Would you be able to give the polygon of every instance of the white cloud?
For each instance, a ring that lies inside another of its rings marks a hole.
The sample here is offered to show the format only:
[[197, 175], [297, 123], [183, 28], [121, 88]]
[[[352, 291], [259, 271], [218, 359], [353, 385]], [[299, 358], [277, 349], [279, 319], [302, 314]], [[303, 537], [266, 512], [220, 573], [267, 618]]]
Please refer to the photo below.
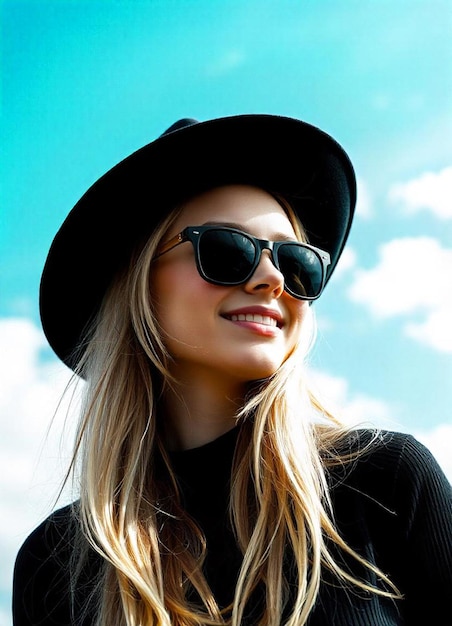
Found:
[[356, 393], [351, 391], [349, 383], [345, 378], [337, 377], [323, 371], [312, 369], [308, 373], [310, 387], [324, 407], [346, 424], [353, 425], [387, 428], [395, 428], [395, 408], [381, 400], [360, 392]]
[[369, 219], [373, 216], [373, 212], [372, 203], [369, 191], [367, 185], [363, 179], [357, 178], [357, 205], [356, 207], [357, 215], [365, 219]]
[[0, 625], [3, 626], [12, 626], [12, 619], [10, 610], [5, 609], [7, 608], [0, 607]]
[[356, 266], [357, 258], [356, 253], [354, 249], [350, 247], [346, 247], [343, 251], [336, 266], [334, 275], [336, 281], [339, 276], [341, 276], [352, 269]]
[[452, 301], [450, 300], [436, 310], [431, 311], [423, 322], [416, 323], [412, 322], [406, 324], [405, 329], [406, 334], [416, 340], [441, 352], [452, 353]]
[[[46, 365], [39, 362], [39, 352], [46, 344], [43, 334], [28, 319], [0, 319], [0, 379], [2, 383], [0, 389], [1, 436], [0, 441], [0, 551], [2, 558], [0, 569], [0, 589], [10, 588], [14, 558], [20, 545], [27, 535], [52, 509], [69, 461], [75, 423], [75, 419], [70, 420], [69, 393], [67, 398], [60, 404], [61, 397], [70, 379], [70, 371], [55, 361]], [[68, 418], [67, 436], [62, 438], [65, 418]], [[60, 502], [61, 505], [72, 497], [67, 491]], [[75, 398], [72, 408], [73, 412], [77, 403]]]
[[409, 432], [429, 449], [450, 481], [452, 482], [452, 424], [448, 423], [436, 425], [431, 429], [415, 430], [408, 428], [397, 419], [398, 408], [382, 400], [359, 392], [353, 392], [347, 380], [319, 370], [310, 370], [309, 375], [309, 385], [325, 408], [330, 411], [344, 423], [352, 426], [367, 427], [375, 427], [390, 430]]
[[406, 316], [410, 318], [405, 322], [404, 331], [407, 335], [439, 351], [452, 352], [452, 274], [452, 249], [442, 247], [438, 240], [428, 237], [395, 239], [382, 245], [379, 251], [379, 262], [377, 266], [368, 270], [360, 269], [355, 272], [354, 280], [349, 290], [349, 296], [353, 301], [363, 304], [377, 317], [386, 318], [397, 316]]
[[445, 423], [436, 426], [430, 430], [422, 430], [413, 432], [414, 436], [430, 450], [449, 479], [452, 483], [452, 423]]
[[392, 186], [389, 191], [389, 199], [396, 204], [400, 203], [406, 213], [413, 214], [423, 210], [431, 211], [437, 217], [441, 219], [452, 219], [452, 166], [443, 169], [438, 172], [426, 172], [417, 178], [408, 181], [404, 183], [397, 183]]

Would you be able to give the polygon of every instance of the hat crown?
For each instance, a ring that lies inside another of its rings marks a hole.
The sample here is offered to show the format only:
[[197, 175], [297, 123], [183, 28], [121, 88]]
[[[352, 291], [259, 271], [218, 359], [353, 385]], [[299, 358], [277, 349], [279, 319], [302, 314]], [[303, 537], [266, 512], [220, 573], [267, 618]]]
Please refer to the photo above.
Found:
[[166, 130], [163, 132], [161, 136], [164, 136], [173, 132], [199, 123], [199, 121], [193, 118], [184, 118], [177, 121], [173, 124]]

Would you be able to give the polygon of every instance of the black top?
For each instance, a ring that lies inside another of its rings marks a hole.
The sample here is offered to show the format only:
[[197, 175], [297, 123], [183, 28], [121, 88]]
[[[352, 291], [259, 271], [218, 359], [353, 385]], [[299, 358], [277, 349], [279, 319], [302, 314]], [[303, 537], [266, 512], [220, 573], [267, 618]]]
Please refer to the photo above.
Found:
[[[347, 467], [331, 471], [329, 477], [337, 527], [348, 544], [387, 574], [405, 596], [403, 600], [393, 600], [328, 583], [330, 576], [326, 571], [316, 606], [307, 623], [311, 626], [452, 626], [452, 488], [429, 451], [409, 435], [386, 432], [370, 449]], [[240, 556], [226, 521], [230, 471], [237, 434], [235, 430], [200, 448], [172, 454], [172, 461], [180, 482], [186, 508], [205, 532], [209, 555], [205, 564], [205, 574], [221, 607], [230, 601], [240, 563]], [[71, 617], [69, 563], [71, 551], [71, 507], [66, 507], [53, 514], [30, 535], [21, 548], [16, 561], [13, 598], [14, 626], [76, 624]], [[80, 616], [79, 605], [87, 594], [91, 570], [87, 567], [75, 593], [75, 616]], [[373, 575], [350, 560], [348, 564], [358, 576], [364, 576], [375, 585]], [[253, 607], [249, 608], [246, 626], [254, 626]], [[368, 439], [368, 431], [358, 431], [355, 441]], [[92, 556], [90, 568], [99, 568], [98, 557]], [[89, 615], [82, 622], [84, 626], [90, 626], [94, 621]]]

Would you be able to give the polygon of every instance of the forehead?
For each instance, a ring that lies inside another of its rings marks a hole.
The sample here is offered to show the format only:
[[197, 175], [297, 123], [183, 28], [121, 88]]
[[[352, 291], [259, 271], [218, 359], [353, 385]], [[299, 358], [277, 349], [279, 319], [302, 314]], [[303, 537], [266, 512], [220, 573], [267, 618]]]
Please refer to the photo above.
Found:
[[279, 234], [286, 237], [295, 237], [294, 229], [285, 211], [276, 199], [270, 194], [262, 189], [245, 185], [227, 185], [210, 190], [194, 197], [184, 204], [180, 213], [171, 230], [171, 234], [175, 234], [189, 225], [200, 225], [211, 222], [218, 223], [233, 224], [256, 236], [264, 238], [273, 238]]

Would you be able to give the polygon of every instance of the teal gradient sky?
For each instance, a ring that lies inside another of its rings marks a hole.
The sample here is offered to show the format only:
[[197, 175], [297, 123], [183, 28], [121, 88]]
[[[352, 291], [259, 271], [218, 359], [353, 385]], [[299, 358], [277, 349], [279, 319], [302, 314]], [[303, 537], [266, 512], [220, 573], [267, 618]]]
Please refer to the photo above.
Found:
[[[316, 306], [320, 334], [311, 364], [330, 394], [365, 420], [386, 419], [393, 427], [425, 435], [426, 441], [441, 430], [451, 436], [452, 326], [441, 321], [452, 311], [452, 296], [436, 294], [452, 290], [452, 223], [450, 169], [452, 162], [452, 7], [450, 0], [119, 0], [3, 0], [1, 7], [2, 33], [2, 73], [0, 252], [0, 324], [19, 319], [39, 331], [38, 294], [40, 274], [51, 239], [67, 213], [90, 184], [122, 158], [152, 140], [180, 117], [203, 119], [243, 113], [271, 113], [299, 117], [329, 132], [346, 148], [356, 168], [359, 184], [358, 214], [349, 240], [350, 254]], [[407, 271], [396, 285], [397, 271], [382, 273], [380, 248], [391, 241], [397, 259], [407, 259]], [[32, 353], [35, 376], [42, 382], [43, 369], [55, 360], [44, 342]], [[365, 292], [359, 277], [380, 267], [372, 294]], [[9, 591], [7, 574], [2, 574], [0, 599], [6, 607]], [[7, 520], [14, 525], [14, 498], [2, 482], [8, 496]], [[14, 420], [11, 398], [2, 409], [9, 420]], [[431, 335], [418, 329], [433, 315]], [[1, 608], [0, 626], [8, 625], [7, 608]], [[410, 204], [408, 182], [419, 181]], [[429, 243], [433, 242], [435, 261], [425, 258]], [[9, 448], [20, 443], [5, 430]], [[428, 280], [413, 277], [414, 266], [419, 277], [429, 267]], [[22, 483], [16, 498], [23, 497], [29, 487]], [[5, 372], [11, 358], [2, 349]], [[49, 422], [54, 407], [48, 406]], [[399, 295], [406, 290], [406, 302]]]

